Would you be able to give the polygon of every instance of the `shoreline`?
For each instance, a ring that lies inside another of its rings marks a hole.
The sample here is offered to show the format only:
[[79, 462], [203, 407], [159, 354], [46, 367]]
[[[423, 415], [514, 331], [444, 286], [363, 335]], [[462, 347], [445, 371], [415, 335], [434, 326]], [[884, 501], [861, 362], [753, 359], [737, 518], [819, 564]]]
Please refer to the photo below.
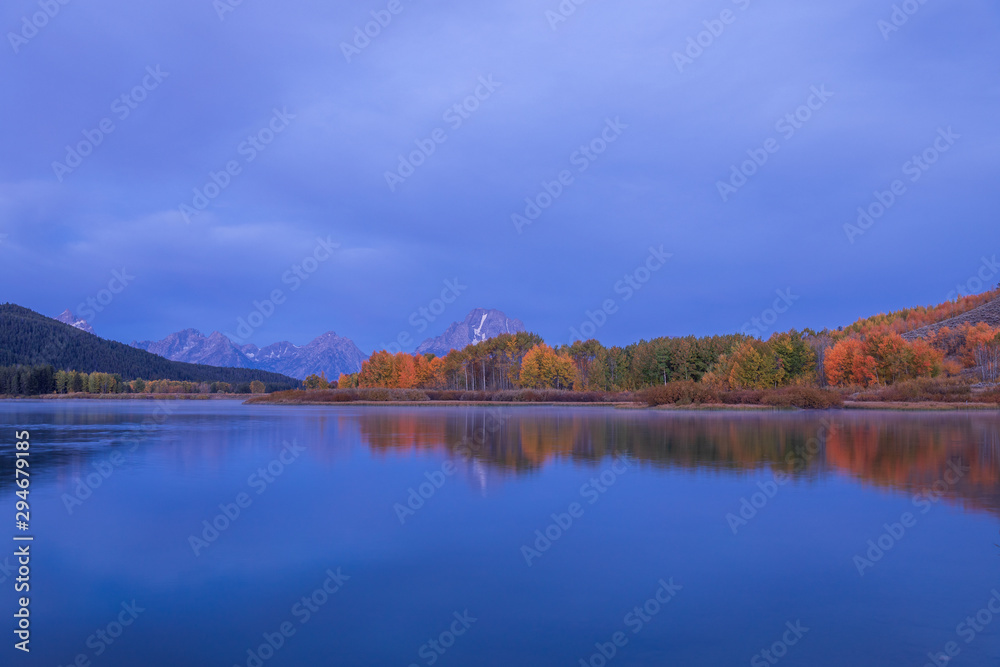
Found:
[[0, 395], [0, 400], [104, 400], [134, 400], [138, 401], [151, 400], [246, 400], [247, 394], [93, 394], [75, 393], [73, 394], [45, 394], [32, 396], [14, 395]]
[[[666, 405], [650, 406], [642, 402], [542, 401], [463, 401], [459, 400], [417, 401], [308, 401], [268, 400], [260, 395], [250, 398], [244, 394], [78, 394], [52, 394], [33, 396], [0, 395], [0, 401], [58, 400], [129, 401], [184, 400], [200, 401], [237, 400], [244, 405], [349, 407], [353, 406], [430, 407], [490, 407], [494, 406], [513, 407], [561, 407], [588, 408], [607, 407], [624, 410], [730, 412], [775, 412], [808, 411], [812, 409], [750, 404], [710, 404]], [[936, 412], [981, 412], [1000, 411], [1000, 404], [990, 403], [960, 403], [920, 401], [910, 402], [885, 402], [845, 401], [843, 407], [818, 410], [823, 411], [836, 410], [865, 411]]]
[[349, 407], [353, 406], [432, 407], [436, 406], [447, 407], [489, 407], [493, 406], [514, 407], [572, 407], [576, 408], [603, 407], [627, 410], [726, 412], [790, 412], [795, 411], [872, 410], [922, 412], [963, 411], [977, 412], [1000, 411], [1000, 404], [985, 403], [901, 402], [845, 402], [843, 408], [813, 409], [747, 404], [703, 404], [650, 406], [644, 403], [630, 402], [538, 402], [516, 401], [344, 401], [340, 402], [264, 400], [256, 399], [252, 402], [244, 400], [244, 405]]

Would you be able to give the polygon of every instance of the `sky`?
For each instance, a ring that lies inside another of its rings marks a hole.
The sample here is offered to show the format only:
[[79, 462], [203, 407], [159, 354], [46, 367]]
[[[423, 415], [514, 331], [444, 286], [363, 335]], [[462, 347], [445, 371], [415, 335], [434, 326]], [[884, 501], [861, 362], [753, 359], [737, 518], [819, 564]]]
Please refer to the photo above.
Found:
[[479, 307], [500, 309], [552, 343], [566, 343], [580, 330], [611, 346], [659, 336], [836, 327], [877, 312], [940, 302], [1000, 284], [997, 167], [1000, 150], [1000, 6], [993, 2], [788, 1], [504, 0], [482, 3], [423, 0], [367, 0], [352, 3], [183, 0], [173, 3], [60, 0], [10, 0], [0, 9], [3, 143], [0, 155], [0, 298], [54, 317], [67, 308], [87, 315], [99, 336], [124, 341], [156, 339], [183, 328], [236, 333], [243, 319], [251, 343], [305, 342], [328, 330], [353, 339], [366, 353], [402, 338], [419, 342]]

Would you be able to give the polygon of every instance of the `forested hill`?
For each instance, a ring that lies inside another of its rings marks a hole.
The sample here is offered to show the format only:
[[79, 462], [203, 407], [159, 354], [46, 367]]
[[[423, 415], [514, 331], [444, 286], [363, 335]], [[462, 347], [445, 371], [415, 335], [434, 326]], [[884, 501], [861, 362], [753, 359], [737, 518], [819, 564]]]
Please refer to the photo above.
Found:
[[125, 380], [141, 379], [150, 380], [164, 379], [197, 382], [227, 382], [233, 384], [248, 383], [257, 379], [272, 388], [300, 386], [300, 381], [281, 374], [260, 370], [217, 367], [176, 362], [118, 342], [106, 340], [20, 306], [8, 303], [0, 305], [0, 366], [35, 365], [50, 365], [59, 370], [72, 370], [89, 373], [96, 372], [118, 374]]

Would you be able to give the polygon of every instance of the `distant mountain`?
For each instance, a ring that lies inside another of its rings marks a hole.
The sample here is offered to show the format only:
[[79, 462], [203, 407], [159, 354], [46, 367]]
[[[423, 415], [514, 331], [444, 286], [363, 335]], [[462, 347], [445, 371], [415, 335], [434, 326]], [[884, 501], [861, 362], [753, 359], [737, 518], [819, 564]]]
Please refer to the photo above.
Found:
[[284, 374], [300, 379], [312, 374], [324, 373], [329, 380], [336, 380], [341, 373], [354, 373], [360, 371], [361, 363], [368, 357], [349, 339], [338, 336], [333, 332], [325, 333], [302, 347], [283, 341], [260, 348], [252, 344], [236, 345], [227, 336], [215, 331], [208, 338], [195, 329], [187, 329], [170, 335], [159, 341], [144, 341], [130, 343], [134, 347], [139, 348], [175, 361], [239, 368], [256, 368]]
[[95, 333], [90, 324], [85, 320], [76, 316], [68, 309], [66, 309], [55, 319], [60, 322], [64, 323], [91, 334]]
[[342, 372], [348, 374], [360, 371], [362, 363], [367, 357], [352, 340], [339, 336], [332, 331], [321, 335], [306, 345], [300, 347], [287, 342], [281, 342], [270, 345], [249, 356], [254, 359], [259, 367], [283, 373], [303, 380], [307, 375], [324, 373], [329, 380], [336, 380]]
[[470, 312], [464, 321], [452, 323], [443, 334], [434, 338], [428, 338], [417, 347], [416, 352], [420, 354], [432, 353], [438, 356], [445, 356], [453, 349], [460, 350], [471, 344], [478, 343], [505, 333], [515, 333], [527, 331], [521, 320], [509, 318], [499, 310], [477, 308]]
[[172, 334], [159, 341], [151, 341], [131, 342], [132, 346], [175, 361], [238, 368], [257, 368], [251, 359], [226, 336], [215, 331], [207, 338], [195, 329], [186, 329]]
[[226, 382], [238, 385], [260, 379], [270, 390], [300, 386], [299, 382], [291, 377], [256, 369], [223, 368], [207, 365], [197, 365], [172, 361], [146, 351], [105, 339], [14, 304], [2, 304], [0, 308], [0, 366], [29, 365], [50, 365], [59, 370], [73, 370], [89, 373], [95, 372], [116, 373], [126, 380], [142, 378], [148, 380], [164, 379], [199, 382]]

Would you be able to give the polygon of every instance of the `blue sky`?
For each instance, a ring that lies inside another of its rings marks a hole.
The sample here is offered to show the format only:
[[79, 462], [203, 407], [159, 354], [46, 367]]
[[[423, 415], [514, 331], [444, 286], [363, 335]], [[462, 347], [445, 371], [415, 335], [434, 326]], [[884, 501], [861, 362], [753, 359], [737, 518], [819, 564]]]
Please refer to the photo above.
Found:
[[[249, 340], [303, 342], [332, 329], [370, 351], [406, 332], [419, 341], [476, 307], [499, 308], [555, 343], [610, 301], [614, 307], [595, 337], [615, 345], [653, 336], [734, 332], [773, 306], [778, 289], [795, 297], [768, 330], [841, 325], [873, 312], [946, 300], [953, 290], [996, 285], [1000, 276], [987, 260], [998, 254], [996, 156], [1000, 151], [1000, 8], [987, 1], [910, 3], [895, 16], [893, 2], [625, 1], [587, 0], [563, 17], [555, 0], [478, 3], [412, 0], [347, 3], [184, 0], [178, 3], [15, 0], [0, 9], [3, 149], [0, 161], [0, 297], [53, 316], [99, 295], [122, 268], [132, 279], [92, 320], [99, 335], [120, 340], [155, 339], [182, 328], [230, 331], [277, 289], [284, 298]], [[409, 320], [455, 280], [467, 287], [426, 331], [420, 332]], [[844, 229], [896, 182], [898, 195], [861, 235]], [[317, 238], [339, 245], [295, 288], [287, 272], [318, 252]], [[527, 226], [511, 220], [546, 191], [559, 193]], [[647, 276], [641, 268], [660, 245], [671, 257]], [[627, 275], [649, 278], [638, 290], [615, 289]], [[197, 199], [214, 174], [226, 186]], [[376, 36], [345, 49], [367, 25]], [[412, 174], [399, 160], [420, 149]], [[734, 166], [753, 175], [730, 181]], [[83, 141], [84, 158], [66, 156]], [[910, 162], [925, 152], [933, 164]]]

